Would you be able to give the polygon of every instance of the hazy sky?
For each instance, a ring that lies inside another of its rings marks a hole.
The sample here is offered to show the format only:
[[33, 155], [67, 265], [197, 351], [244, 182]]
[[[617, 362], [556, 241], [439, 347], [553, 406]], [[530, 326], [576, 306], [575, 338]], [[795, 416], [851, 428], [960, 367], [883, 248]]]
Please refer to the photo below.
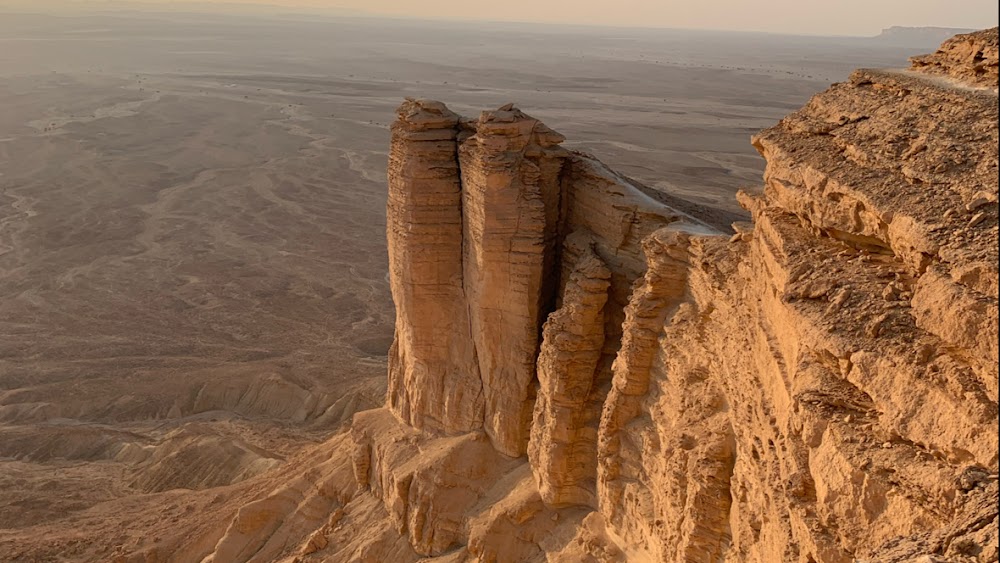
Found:
[[[347, 10], [374, 14], [432, 19], [452, 19], [584, 24], [763, 31], [798, 34], [845, 35], [875, 35], [883, 28], [895, 25], [982, 28], [998, 25], [998, 9], [996, 0], [207, 0], [213, 2], [277, 5], [288, 8], [303, 7]], [[0, 6], [18, 4], [34, 4], [40, 0], [0, 0]], [[78, 5], [101, 6], [101, 0], [67, 0]], [[165, 0], [179, 7], [186, 2], [206, 0]]]

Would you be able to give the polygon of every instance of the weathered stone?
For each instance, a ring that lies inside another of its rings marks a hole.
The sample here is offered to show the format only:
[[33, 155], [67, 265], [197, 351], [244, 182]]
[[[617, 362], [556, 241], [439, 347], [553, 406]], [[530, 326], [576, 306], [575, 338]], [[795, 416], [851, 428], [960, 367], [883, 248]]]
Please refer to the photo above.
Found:
[[569, 279], [563, 290], [560, 308], [550, 315], [544, 326], [543, 340], [537, 362], [539, 389], [535, 407], [528, 455], [542, 499], [549, 505], [560, 506], [575, 504], [596, 505], [595, 491], [596, 475], [596, 431], [586, 423], [588, 401], [593, 391], [604, 346], [604, 309], [607, 302], [611, 273], [590, 247], [589, 237], [582, 236], [566, 241], [576, 257]]
[[462, 256], [462, 206], [457, 154], [458, 117], [441, 103], [423, 100], [408, 100], [399, 108], [393, 128], [388, 177], [387, 229], [390, 282], [396, 309], [395, 340], [390, 350], [388, 397], [389, 408], [404, 422], [414, 427], [453, 433], [470, 431], [482, 426], [483, 412], [482, 390], [463, 285]]
[[944, 75], [976, 85], [997, 88], [998, 80], [998, 51], [1000, 51], [997, 28], [958, 35], [944, 42], [935, 53], [911, 58], [913, 69], [921, 72]]
[[561, 192], [560, 175], [568, 152], [558, 146], [563, 137], [513, 107], [482, 113], [474, 135], [463, 142], [459, 149], [463, 195], [464, 283], [485, 402], [484, 429], [499, 450], [513, 457], [525, 454], [534, 398], [535, 362], [538, 353], [540, 328], [554, 298]]
[[[562, 138], [509, 104], [470, 122], [434, 102], [409, 100], [394, 127], [390, 171], [389, 238], [398, 335], [390, 359], [389, 408], [359, 414], [331, 460], [355, 497], [343, 507], [344, 532], [329, 526], [302, 538], [300, 552], [315, 555], [337, 549], [339, 560], [472, 561], [856, 562], [995, 561], [998, 553], [998, 325], [997, 114], [995, 88], [997, 29], [947, 41], [936, 55], [915, 60], [916, 72], [858, 71], [752, 141], [767, 161], [762, 194], [737, 196], [754, 223], [734, 225], [734, 239], [645, 197], [633, 183], [591, 157], [558, 148]], [[247, 509], [216, 548], [221, 557], [255, 551], [244, 529], [277, 530], [272, 511], [290, 521], [262, 553], [274, 553], [304, 519], [289, 507], [303, 495], [284, 493]]]

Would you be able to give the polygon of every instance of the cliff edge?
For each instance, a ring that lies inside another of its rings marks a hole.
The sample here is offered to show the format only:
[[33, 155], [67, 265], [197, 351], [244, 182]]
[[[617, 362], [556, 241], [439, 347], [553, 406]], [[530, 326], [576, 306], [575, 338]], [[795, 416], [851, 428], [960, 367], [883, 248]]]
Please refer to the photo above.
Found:
[[616, 561], [837, 563], [998, 560], [998, 382], [998, 225], [997, 28], [954, 38], [904, 71], [859, 70], [752, 140], [768, 164], [761, 187], [738, 196], [754, 219], [723, 235], [694, 218], [658, 203], [589, 155], [564, 149], [560, 135], [510, 104], [467, 120], [436, 101], [409, 99], [400, 107], [392, 132], [387, 213], [391, 284], [397, 314], [386, 407], [356, 415], [350, 433], [328, 443], [323, 463], [304, 470], [283, 488], [244, 507], [205, 561], [423, 561], [427, 562]]

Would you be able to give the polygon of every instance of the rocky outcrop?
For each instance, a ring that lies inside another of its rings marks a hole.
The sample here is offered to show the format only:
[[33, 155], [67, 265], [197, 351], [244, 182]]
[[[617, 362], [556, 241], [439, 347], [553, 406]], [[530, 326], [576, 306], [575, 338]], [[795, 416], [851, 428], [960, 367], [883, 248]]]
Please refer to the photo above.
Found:
[[549, 316], [543, 330], [543, 344], [537, 360], [539, 391], [535, 406], [528, 457], [542, 498], [548, 505], [594, 505], [593, 493], [596, 474], [595, 458], [596, 434], [586, 419], [588, 399], [592, 392], [605, 341], [604, 309], [607, 302], [611, 273], [590, 247], [589, 240], [571, 240], [566, 242], [576, 257], [569, 280], [563, 290], [561, 307]]
[[998, 74], [998, 38], [997, 27], [993, 29], [958, 35], [944, 42], [935, 53], [911, 58], [913, 68], [921, 72], [945, 75], [973, 85], [997, 88]]
[[553, 299], [560, 212], [561, 176], [567, 151], [558, 146], [563, 137], [513, 107], [508, 105], [496, 111], [482, 113], [473, 135], [460, 144], [459, 159], [461, 170], [465, 289], [485, 403], [483, 427], [497, 449], [511, 456], [523, 455], [526, 447], [533, 400], [536, 358], [539, 346], [539, 328]]
[[439, 103], [410, 100], [401, 106], [394, 124], [389, 167], [389, 186], [387, 208], [387, 236], [390, 260], [389, 271], [397, 318], [395, 339], [389, 354], [388, 406], [405, 422], [413, 427], [450, 433], [467, 432], [481, 427], [483, 420], [483, 390], [476, 359], [467, 303], [464, 298], [462, 196], [457, 156], [458, 116]]
[[[621, 333], [621, 314], [632, 282], [644, 268], [640, 241], [656, 229], [681, 220], [682, 216], [644, 196], [628, 182], [589, 156], [560, 148], [563, 137], [511, 105], [485, 113], [477, 120], [463, 120], [436, 101], [408, 100], [400, 108], [393, 132], [389, 174], [388, 229], [391, 280], [397, 312], [396, 339], [390, 352], [389, 407], [401, 421], [412, 427], [451, 435], [482, 429], [499, 452], [516, 457], [526, 453], [536, 396], [536, 367], [545, 319], [559, 297], [559, 288], [583, 248], [608, 264], [611, 306], [607, 320], [598, 312], [609, 337], [598, 342], [599, 355], [586, 384], [609, 385], [610, 367]], [[586, 396], [577, 415], [595, 430], [602, 398]], [[586, 244], [565, 244], [571, 233]], [[687, 227], [707, 229], [688, 220]]]
[[659, 231], [646, 239], [647, 270], [626, 309], [625, 334], [615, 365], [613, 387], [605, 404], [600, 427], [599, 456], [599, 489], [601, 511], [619, 543], [629, 546], [644, 546], [643, 554], [658, 561], [721, 561], [729, 542], [729, 484], [735, 453], [726, 400], [715, 383], [709, 380], [703, 357], [678, 346], [679, 354], [667, 357], [665, 350], [673, 340], [702, 339], [707, 335], [687, 334], [697, 313], [688, 301], [688, 251], [693, 242], [688, 234]]
[[417, 430], [398, 424], [389, 412], [381, 409], [358, 414], [351, 432], [354, 442], [354, 474], [358, 485], [367, 489], [382, 502], [397, 533], [408, 536], [413, 550], [421, 555], [436, 555], [447, 551], [462, 540], [462, 525], [465, 515], [501, 475], [511, 470], [517, 463], [497, 452], [483, 433], [467, 433], [452, 437], [424, 438]]
[[[351, 435], [330, 458], [350, 461], [351, 483], [336, 494], [337, 516], [298, 545], [299, 561], [611, 561], [847, 563], [865, 561], [995, 561], [998, 553], [998, 349], [997, 75], [978, 59], [996, 61], [996, 29], [957, 38], [909, 71], [858, 71], [752, 140], [768, 163], [761, 189], [742, 192], [738, 200], [753, 218], [726, 235], [647, 197], [631, 182], [587, 155], [561, 149], [560, 136], [510, 105], [466, 121], [436, 102], [408, 100], [393, 127], [388, 213], [392, 286], [398, 314], [387, 407], [355, 415]], [[972, 61], [957, 46], [971, 43]], [[294, 509], [280, 512], [297, 523]]]
[[[485, 485], [519, 465], [527, 471], [518, 486], [525, 496], [515, 506], [596, 507], [597, 431], [601, 408], [610, 387], [611, 367], [622, 333], [623, 309], [634, 281], [644, 271], [643, 238], [665, 226], [711, 233], [711, 229], [658, 204], [590, 156], [559, 148], [562, 137], [511, 105], [481, 115], [478, 120], [463, 120], [436, 101], [408, 100], [400, 107], [393, 129], [388, 205], [391, 279], [397, 308], [396, 338], [391, 350], [388, 410], [359, 414], [353, 423], [353, 463], [356, 482], [380, 500], [397, 533], [409, 536], [413, 552], [429, 556], [448, 552], [474, 532], [460, 528], [463, 517], [485, 498], [508, 495], [509, 491], [489, 492]], [[498, 518], [511, 517], [503, 511], [492, 510], [480, 515], [477, 526], [492, 541]], [[521, 457], [529, 450], [530, 437], [530, 468]]]

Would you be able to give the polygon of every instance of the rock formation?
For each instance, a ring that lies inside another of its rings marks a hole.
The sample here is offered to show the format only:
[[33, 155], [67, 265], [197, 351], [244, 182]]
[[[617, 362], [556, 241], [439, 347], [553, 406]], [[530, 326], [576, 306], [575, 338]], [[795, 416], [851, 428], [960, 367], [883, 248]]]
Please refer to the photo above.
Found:
[[[325, 470], [293, 482], [317, 484], [323, 500], [309, 501], [304, 483], [265, 500], [281, 521], [245, 560], [499, 562], [532, 561], [809, 562], [997, 561], [998, 388], [997, 29], [954, 38], [906, 71], [860, 70], [752, 140], [767, 162], [762, 188], [738, 196], [753, 219], [724, 234], [644, 196], [633, 183], [587, 155], [559, 148], [562, 137], [510, 105], [466, 121], [435, 101], [407, 100], [394, 125], [389, 174], [388, 231], [392, 288], [399, 316], [390, 361], [388, 407], [355, 415], [349, 440], [339, 437]], [[216, 561], [245, 543], [249, 509], [218, 542]], [[316, 505], [333, 516], [309, 527], [304, 507]], [[306, 529], [309, 537], [276, 531]]]
[[913, 68], [921, 72], [945, 75], [975, 85], [996, 88], [998, 79], [998, 39], [995, 30], [984, 30], [977, 32], [958, 35], [944, 42], [935, 53], [912, 58]]
[[467, 303], [464, 299], [462, 195], [456, 151], [458, 116], [439, 103], [407, 102], [400, 107], [393, 131], [389, 168], [390, 183], [387, 207], [387, 233], [390, 261], [389, 274], [398, 318], [408, 320], [396, 324], [395, 341], [389, 353], [389, 407], [405, 422], [414, 427], [451, 433], [471, 431], [482, 427], [483, 410], [482, 385], [478, 373]]
[[594, 390], [594, 384], [605, 341], [604, 309], [608, 299], [611, 272], [585, 241], [579, 250], [570, 277], [563, 290], [561, 307], [550, 315], [543, 328], [543, 344], [538, 357], [538, 379], [539, 391], [534, 410], [531, 441], [528, 457], [537, 481], [541, 498], [549, 505], [593, 504], [594, 480], [596, 476], [596, 460], [593, 454], [596, 436], [586, 419], [588, 398]]
[[462, 192], [464, 289], [472, 324], [472, 335], [478, 360], [485, 404], [483, 427], [498, 450], [514, 457], [525, 453], [532, 406], [540, 327], [553, 296], [560, 209], [560, 179], [567, 151], [557, 146], [564, 138], [510, 105], [493, 112], [484, 112], [475, 126], [475, 132], [459, 146]]

